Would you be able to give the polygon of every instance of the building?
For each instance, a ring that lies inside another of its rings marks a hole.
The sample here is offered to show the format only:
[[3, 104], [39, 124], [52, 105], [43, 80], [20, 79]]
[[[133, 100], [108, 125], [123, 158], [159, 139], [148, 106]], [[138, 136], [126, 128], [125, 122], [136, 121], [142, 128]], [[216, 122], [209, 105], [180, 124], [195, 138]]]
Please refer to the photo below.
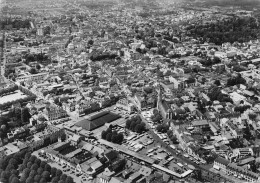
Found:
[[134, 112], [134, 106], [131, 102], [124, 98], [125, 99], [120, 99], [116, 104], [116, 108], [123, 110], [130, 114], [133, 112]]
[[8, 139], [11, 141], [15, 139], [20, 139], [25, 138], [30, 135], [30, 132], [29, 128], [25, 127], [20, 127], [22, 128], [18, 128], [13, 131], [11, 131], [11, 132], [7, 134]]
[[169, 76], [169, 80], [172, 84], [173, 82], [173, 88], [176, 89], [182, 89], [186, 87], [185, 82], [186, 81], [182, 78], [176, 78], [172, 76]]
[[48, 125], [44, 130], [33, 135], [33, 139], [30, 140], [28, 144], [32, 150], [33, 150], [37, 149], [43, 145], [48, 145], [58, 141], [58, 139], [65, 135], [65, 133], [64, 129], [60, 129], [53, 125]]
[[17, 140], [11, 143], [9, 143], [4, 146], [0, 147], [0, 158], [6, 157], [12, 155], [21, 151], [28, 148], [28, 146], [24, 143], [20, 141]]
[[42, 25], [41, 25], [37, 27], [37, 35], [39, 36], [43, 36], [43, 29]]
[[192, 126], [196, 128], [209, 128], [209, 122], [206, 120], [195, 120], [197, 121], [192, 121]]
[[166, 101], [162, 100], [162, 98], [161, 87], [159, 83], [158, 97], [157, 102], [157, 108], [160, 112], [161, 114], [164, 119], [172, 119], [173, 117], [173, 112], [170, 106]]
[[116, 114], [112, 113], [108, 111], [104, 111], [97, 114], [91, 116], [87, 119], [84, 119], [76, 123], [75, 126], [80, 127], [81, 127], [86, 130], [90, 131], [100, 127], [104, 125], [105, 123], [109, 123], [116, 120], [120, 118], [120, 116]]
[[227, 170], [227, 174], [236, 176], [244, 178], [247, 182], [255, 182], [260, 180], [260, 175], [251, 171], [248, 171], [248, 170], [238, 166], [234, 163], [229, 163], [226, 168]]
[[134, 99], [136, 103], [138, 110], [142, 110], [146, 108], [146, 103], [145, 98], [141, 96], [136, 93]]
[[235, 138], [242, 138], [243, 136], [242, 130], [241, 129], [237, 129], [239, 128], [234, 124], [233, 123], [233, 122], [229, 120], [229, 121], [226, 122], [227, 127], [228, 127]]
[[82, 174], [86, 176], [94, 176], [103, 171], [104, 167], [104, 165], [96, 158], [92, 152], [88, 151], [84, 145], [84, 142], [83, 144], [79, 144], [76, 146], [72, 145], [70, 141], [65, 141], [67, 142], [63, 142], [55, 144], [55, 145], [48, 149], [43, 150], [44, 153], [46, 153], [47, 158], [58, 163], [59, 164], [76, 172]]
[[38, 74], [21, 74], [18, 78], [17, 76], [16, 81], [21, 82], [26, 82], [33, 83], [33, 82], [37, 83], [41, 83], [45, 80], [44, 79], [48, 77], [48, 73], [40, 73]]
[[227, 167], [230, 162], [227, 160], [221, 157], [217, 157], [214, 161], [213, 169], [214, 168], [218, 170], [220, 170], [226, 173], [227, 173]]
[[61, 107], [55, 104], [47, 104], [44, 110], [43, 109], [43, 114], [45, 118], [49, 121], [50, 121], [66, 117], [67, 116], [67, 112]]

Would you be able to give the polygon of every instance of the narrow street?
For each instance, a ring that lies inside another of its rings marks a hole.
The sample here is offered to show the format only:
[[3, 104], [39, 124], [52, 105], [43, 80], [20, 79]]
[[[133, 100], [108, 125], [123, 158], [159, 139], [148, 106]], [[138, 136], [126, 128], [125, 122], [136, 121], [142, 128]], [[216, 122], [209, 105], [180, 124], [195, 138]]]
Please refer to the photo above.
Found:
[[[148, 132], [153, 138], [154, 140], [160, 144], [161, 144], [161, 148], [162, 147], [170, 153], [175, 157], [175, 159], [184, 164], [185, 163], [193, 165], [194, 167], [198, 169], [202, 169], [206, 171], [209, 171], [214, 174], [219, 175], [220, 175], [228, 181], [233, 182], [234, 182], [234, 178], [226, 175], [223, 173], [218, 172], [220, 171], [212, 171], [212, 169], [208, 169], [208, 167], [204, 167], [203, 165], [198, 165], [189, 159], [184, 157], [182, 153], [181, 152], [178, 156], [176, 153], [177, 151], [173, 149], [161, 139], [160, 139], [158, 135], [154, 133], [153, 129], [151, 129], [147, 122], [147, 121], [140, 113], [140, 116], [145, 123], [146, 123], [146, 127], [147, 127], [149, 131]], [[235, 182], [242, 183], [238, 181], [237, 181]]]

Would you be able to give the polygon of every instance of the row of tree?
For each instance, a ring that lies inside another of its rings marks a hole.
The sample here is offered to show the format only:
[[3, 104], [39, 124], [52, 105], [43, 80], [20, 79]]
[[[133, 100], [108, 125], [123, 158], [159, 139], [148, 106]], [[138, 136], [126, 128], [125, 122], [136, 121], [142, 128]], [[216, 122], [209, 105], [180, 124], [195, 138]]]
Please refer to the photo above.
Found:
[[162, 133], [166, 133], [169, 129], [169, 125], [165, 123], [161, 124], [158, 124], [156, 128], [157, 131]]
[[126, 128], [130, 130], [135, 132], [140, 133], [144, 132], [146, 130], [146, 126], [144, 122], [142, 122], [142, 120], [140, 116], [138, 115], [136, 116], [131, 118], [126, 121]]
[[2, 20], [0, 23], [1, 27], [0, 27], [2, 30], [5, 29], [10, 29], [14, 28], [20, 30], [18, 29], [25, 28], [29, 28], [30, 26], [30, 20], [28, 19], [24, 20], [20, 19], [10, 19], [6, 20]]
[[174, 144], [178, 144], [178, 140], [176, 136], [174, 135], [172, 130], [168, 130], [167, 133], [167, 134], [170, 139]]
[[18, 103], [22, 104], [26, 102], [33, 101], [36, 99], [36, 96], [27, 96], [27, 97], [12, 101], [9, 101], [5, 103], [1, 104], [0, 105], [0, 110], [4, 110], [8, 109], [11, 105]]
[[0, 90], [0, 96], [7, 95], [14, 92], [14, 91], [18, 90], [18, 86], [16, 85], [14, 85], [7, 88], [4, 88]]
[[107, 140], [107, 141], [119, 144], [121, 144], [124, 139], [124, 137], [123, 133], [118, 133], [117, 131], [113, 130], [110, 127], [106, 130], [102, 131], [101, 136], [101, 138]]
[[155, 123], [160, 123], [162, 119], [162, 117], [158, 110], [156, 109], [153, 110], [153, 115], [151, 116], [151, 120]]
[[1, 116], [0, 119], [0, 138], [3, 139], [7, 137], [7, 133], [14, 128], [19, 127], [25, 124], [29, 123], [29, 120], [31, 116], [29, 112], [29, 109], [25, 107], [24, 108], [20, 108], [16, 107], [15, 108], [11, 108], [7, 114]]
[[57, 169], [54, 167], [52, 167], [44, 161], [42, 161], [36, 157], [26, 154], [25, 158], [24, 158], [22, 163], [19, 165], [19, 169], [18, 169], [21, 175], [20, 182], [32, 183], [37, 182], [43, 183], [47, 182], [56, 183], [72, 183], [74, 182], [72, 178], [64, 174], [61, 170]]
[[192, 37], [197, 38], [202, 42], [209, 41], [207, 42], [212, 42], [218, 45], [220, 45], [223, 43], [227, 42], [231, 42], [232, 43], [237, 41], [240, 42], [247, 42], [253, 39], [256, 39], [259, 35], [259, 28], [258, 23], [253, 17], [243, 18], [234, 17], [227, 20], [221, 21], [217, 21], [213, 23], [192, 25], [187, 27], [186, 30], [187, 35]]
[[49, 55], [47, 55], [43, 53], [35, 54], [30, 54], [32, 53], [28, 54], [27, 54], [22, 57], [25, 59], [25, 63], [28, 64], [31, 62], [35, 62], [36, 61], [42, 63], [43, 63], [50, 60], [48, 56]]
[[109, 59], [114, 59], [119, 55], [115, 54], [114, 54], [106, 52], [98, 53], [100, 52], [94, 52], [90, 57], [91, 60], [94, 61], [99, 61]]
[[217, 100], [221, 102], [229, 102], [233, 103], [232, 99], [226, 94], [224, 94], [220, 91], [222, 90], [220, 87], [216, 86], [212, 86], [209, 90], [208, 95], [211, 101], [213, 101]]
[[239, 74], [235, 77], [232, 77], [227, 80], [227, 84], [225, 85], [229, 86], [232, 86], [240, 84], [246, 84], [246, 80]]

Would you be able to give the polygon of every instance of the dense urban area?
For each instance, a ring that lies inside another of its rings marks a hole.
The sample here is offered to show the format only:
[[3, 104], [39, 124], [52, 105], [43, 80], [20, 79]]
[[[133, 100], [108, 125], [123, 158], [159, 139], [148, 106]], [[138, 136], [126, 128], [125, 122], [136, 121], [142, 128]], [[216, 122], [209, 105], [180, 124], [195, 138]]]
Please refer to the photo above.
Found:
[[0, 0], [0, 183], [7, 183], [207, 183], [231, 183], [260, 182], [260, 18], [260, 1], [254, 0], [94, 0]]

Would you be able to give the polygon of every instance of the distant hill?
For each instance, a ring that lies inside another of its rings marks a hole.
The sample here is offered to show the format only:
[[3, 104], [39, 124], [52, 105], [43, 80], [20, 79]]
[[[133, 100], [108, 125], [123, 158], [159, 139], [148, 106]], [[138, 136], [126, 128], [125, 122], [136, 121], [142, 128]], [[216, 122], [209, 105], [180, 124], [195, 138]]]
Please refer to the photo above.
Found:
[[250, 7], [259, 6], [260, 4], [260, 0], [186, 0], [188, 1], [196, 3], [202, 3], [206, 5], [213, 6], [252, 6]]

